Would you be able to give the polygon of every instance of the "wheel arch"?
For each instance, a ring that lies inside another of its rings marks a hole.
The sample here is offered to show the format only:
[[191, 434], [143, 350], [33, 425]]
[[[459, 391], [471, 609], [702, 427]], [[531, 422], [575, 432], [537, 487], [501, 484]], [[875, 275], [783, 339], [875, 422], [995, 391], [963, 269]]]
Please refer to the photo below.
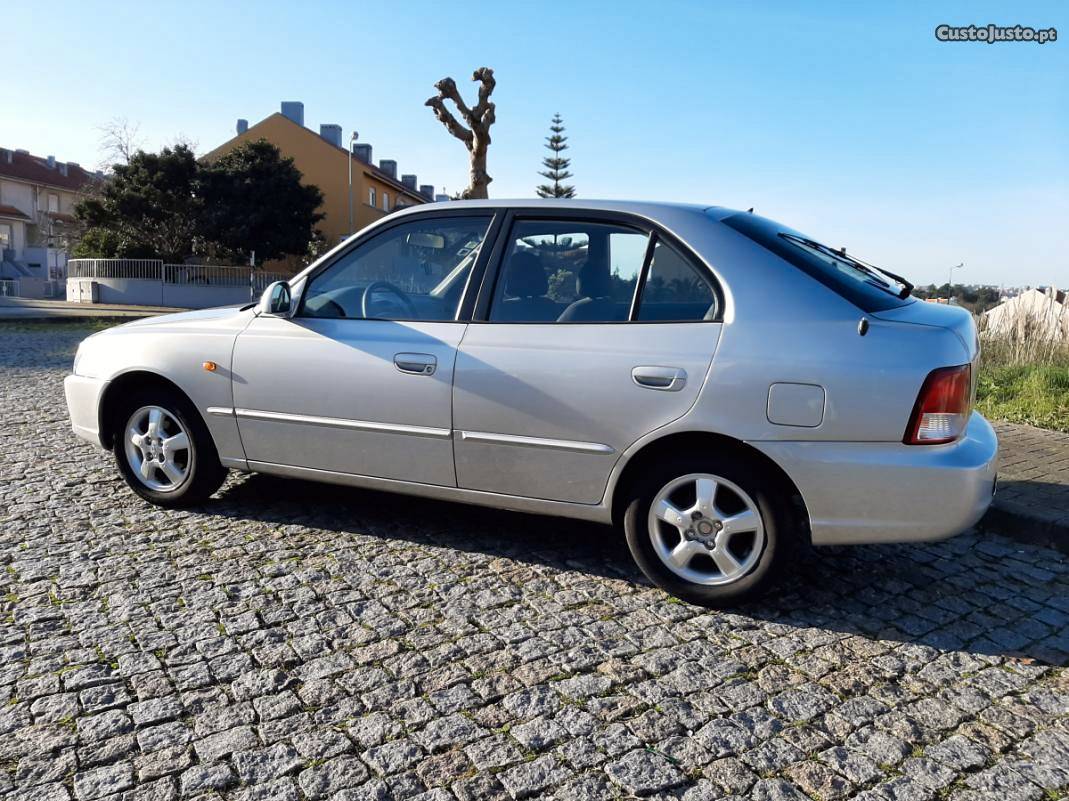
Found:
[[685, 431], [670, 433], [645, 444], [628, 458], [615, 483], [611, 488], [610, 506], [613, 524], [618, 525], [622, 522], [632, 486], [647, 467], [666, 455], [677, 453], [683, 448], [711, 450], [721, 454], [730, 453], [758, 468], [768, 472], [791, 499], [799, 529], [806, 542], [810, 542], [810, 516], [802, 494], [795, 483], [781, 466], [768, 456], [752, 446], [740, 440], [721, 434], [703, 431]]
[[100, 440], [103, 447], [110, 450], [113, 446], [116, 432], [124, 423], [118, 416], [122, 399], [134, 391], [154, 387], [160, 387], [176, 393], [185, 398], [200, 418], [201, 424], [205, 422], [199, 411], [187, 393], [171, 380], [158, 373], [146, 370], [131, 370], [115, 377], [109, 381], [103, 393], [99, 404], [98, 417]]

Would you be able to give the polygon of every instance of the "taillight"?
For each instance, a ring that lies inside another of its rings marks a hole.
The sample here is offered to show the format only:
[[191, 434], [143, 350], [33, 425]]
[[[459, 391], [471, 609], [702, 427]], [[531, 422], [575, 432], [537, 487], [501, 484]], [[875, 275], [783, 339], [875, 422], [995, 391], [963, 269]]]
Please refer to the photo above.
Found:
[[927, 445], [948, 443], [957, 439], [964, 432], [971, 410], [972, 395], [971, 380], [971, 365], [965, 365], [936, 369], [927, 376], [921, 389], [908, 424], [903, 441], [907, 445]]

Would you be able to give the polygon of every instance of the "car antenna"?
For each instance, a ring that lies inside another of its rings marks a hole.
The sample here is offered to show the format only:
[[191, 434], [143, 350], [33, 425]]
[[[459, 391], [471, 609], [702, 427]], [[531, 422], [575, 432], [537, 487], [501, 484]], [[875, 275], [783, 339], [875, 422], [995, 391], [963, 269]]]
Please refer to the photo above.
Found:
[[752, 207], [748, 209], [748, 213], [752, 213], [751, 214], [754, 212], [754, 208]]

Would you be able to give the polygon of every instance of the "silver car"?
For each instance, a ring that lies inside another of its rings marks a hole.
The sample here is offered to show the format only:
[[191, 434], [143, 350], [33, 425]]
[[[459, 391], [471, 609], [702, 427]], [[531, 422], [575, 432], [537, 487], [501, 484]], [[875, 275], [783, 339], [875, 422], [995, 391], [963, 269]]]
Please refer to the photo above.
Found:
[[735, 600], [764, 587], [797, 542], [819, 545], [936, 540], [961, 532], [984, 514], [994, 490], [997, 441], [990, 424], [971, 408], [979, 348], [974, 322], [964, 310], [914, 300], [908, 281], [758, 215], [716, 207], [644, 203], [546, 200], [461, 202], [423, 206], [392, 214], [342, 244], [289, 282], [272, 284], [258, 304], [155, 317], [97, 333], [82, 343], [64, 388], [75, 434], [113, 451], [119, 469], [136, 494], [162, 507], [201, 503], [219, 488], [228, 469], [288, 476], [612, 524], [622, 529], [635, 559], [648, 578], [680, 598], [705, 605]]

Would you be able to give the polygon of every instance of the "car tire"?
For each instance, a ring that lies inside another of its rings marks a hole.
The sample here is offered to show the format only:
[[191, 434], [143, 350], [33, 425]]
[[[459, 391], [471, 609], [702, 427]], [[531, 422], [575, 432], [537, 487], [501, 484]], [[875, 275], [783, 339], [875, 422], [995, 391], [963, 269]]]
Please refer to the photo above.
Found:
[[[631, 485], [623, 517], [624, 532], [631, 552], [640, 569], [652, 582], [681, 600], [708, 607], [725, 606], [758, 596], [773, 580], [793, 532], [790, 495], [775, 475], [755, 462], [732, 456], [682, 457], [662, 461]], [[709, 481], [715, 486], [709, 499]]]
[[221, 464], [211, 436], [199, 413], [188, 399], [176, 390], [160, 387], [135, 392], [116, 412], [113, 451], [120, 473], [136, 494], [153, 504], [161, 507], [178, 508], [202, 503], [220, 487], [228, 473]]

